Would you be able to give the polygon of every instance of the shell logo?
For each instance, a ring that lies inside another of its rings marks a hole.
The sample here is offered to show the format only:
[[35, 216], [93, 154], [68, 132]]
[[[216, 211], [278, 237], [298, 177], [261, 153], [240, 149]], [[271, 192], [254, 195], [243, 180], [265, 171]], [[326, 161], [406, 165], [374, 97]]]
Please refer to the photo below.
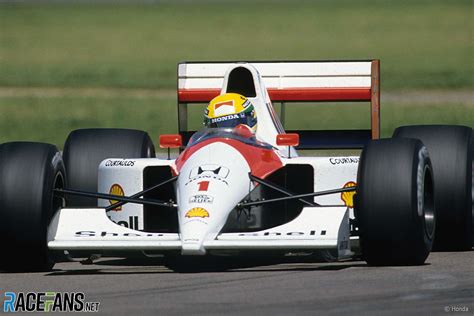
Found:
[[197, 207], [190, 209], [185, 215], [185, 217], [190, 218], [197, 217], [204, 218], [209, 217], [209, 214], [207, 210], [203, 208], [199, 207]]
[[[341, 198], [345, 205], [346, 206], [349, 208], [353, 208], [354, 206], [353, 198], [355, 193], [355, 191], [352, 191], [348, 192], [342, 192], [341, 194]], [[342, 187], [345, 188], [352, 187], [356, 186], [356, 183], [352, 181], [348, 182]]]
[[[110, 189], [108, 194], [120, 196], [125, 196], [123, 188], [118, 184], [113, 184]], [[120, 201], [114, 200], [109, 200], [110, 205], [114, 204], [119, 202]], [[120, 211], [122, 210], [122, 206], [118, 206], [118, 207], [113, 209], [113, 211]]]

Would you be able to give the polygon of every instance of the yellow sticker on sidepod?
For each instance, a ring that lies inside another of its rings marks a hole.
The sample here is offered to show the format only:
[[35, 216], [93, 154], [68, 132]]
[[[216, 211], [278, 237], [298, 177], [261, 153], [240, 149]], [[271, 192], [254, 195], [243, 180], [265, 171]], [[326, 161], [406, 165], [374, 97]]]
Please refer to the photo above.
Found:
[[[120, 196], [124, 196], [124, 191], [122, 187], [118, 184], [113, 184], [110, 189], [108, 194]], [[119, 202], [120, 201], [114, 200], [109, 200], [110, 205], [114, 204]], [[122, 210], [122, 206], [118, 206], [118, 207], [113, 209], [113, 211], [120, 211]]]
[[[351, 191], [347, 192], [342, 192], [341, 194], [341, 198], [344, 203], [346, 207], [351, 208], [355, 207], [354, 206], [353, 198], [355, 193], [355, 191]], [[348, 182], [342, 187], [345, 188], [352, 187], [356, 186], [356, 183], [352, 181]]]

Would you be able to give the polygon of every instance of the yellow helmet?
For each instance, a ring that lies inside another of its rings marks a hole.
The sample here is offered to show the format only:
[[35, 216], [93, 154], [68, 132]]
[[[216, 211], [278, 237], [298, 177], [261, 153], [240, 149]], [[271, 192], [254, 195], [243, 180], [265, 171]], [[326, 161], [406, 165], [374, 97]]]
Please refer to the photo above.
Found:
[[209, 128], [224, 127], [235, 127], [240, 124], [244, 124], [248, 126], [255, 132], [257, 127], [257, 118], [255, 110], [252, 104], [245, 96], [235, 93], [225, 93], [227, 94], [220, 95], [211, 100], [205, 111], [204, 120], [204, 125]]

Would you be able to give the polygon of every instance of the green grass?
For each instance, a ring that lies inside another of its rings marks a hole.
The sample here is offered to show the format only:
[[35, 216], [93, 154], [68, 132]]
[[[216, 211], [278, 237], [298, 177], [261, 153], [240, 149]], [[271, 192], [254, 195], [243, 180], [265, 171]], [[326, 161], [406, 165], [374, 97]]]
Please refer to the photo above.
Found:
[[[173, 92], [176, 87], [176, 64], [184, 60], [275, 60], [360, 59], [377, 58], [381, 60], [382, 93], [393, 90], [471, 90], [474, 85], [472, 0], [425, 0], [409, 1], [371, 0], [265, 1], [229, 1], [222, 2], [163, 1], [159, 4], [111, 5], [56, 5], [0, 4], [0, 93], [0, 141], [27, 140], [50, 142], [61, 146], [72, 129], [91, 127], [121, 127], [147, 130], [155, 141], [160, 133], [172, 133], [177, 131], [176, 101]], [[382, 136], [389, 136], [396, 126], [406, 124], [438, 123], [474, 125], [474, 104], [449, 102], [445, 105], [405, 104], [400, 105], [384, 103], [382, 107]], [[338, 105], [290, 105], [288, 109], [287, 128], [327, 129], [368, 127], [369, 122], [367, 107]], [[199, 128], [202, 120], [202, 106], [190, 109], [190, 128]], [[46, 86], [62, 92], [57, 95], [42, 92]], [[26, 89], [11, 89], [7, 87], [39, 87], [39, 93]], [[88, 94], [86, 87], [100, 91]]]
[[73, 97], [0, 97], [0, 143], [15, 140], [27, 140], [53, 143], [61, 147], [70, 131], [79, 128], [106, 127], [132, 128], [148, 131], [156, 142], [160, 133], [176, 133], [177, 112], [175, 107], [174, 100], [157, 98], [132, 98], [116, 97], [108, 98], [86, 97]]
[[[99, 127], [119, 127], [141, 129], [149, 132], [156, 145], [160, 133], [177, 133], [177, 113], [174, 97], [91, 97], [71, 96], [69, 97], [0, 97], [0, 142], [19, 140], [27, 140], [48, 142], [53, 143], [61, 147], [70, 131], [76, 128]], [[439, 105], [384, 104], [381, 111], [382, 129], [382, 136], [390, 136], [396, 126], [407, 124], [462, 124], [474, 127], [474, 114], [473, 107], [465, 104]], [[287, 110], [287, 128], [292, 129], [302, 128], [311, 129], [367, 128], [369, 123], [369, 112], [367, 106], [355, 105], [331, 105], [314, 106], [302, 105], [295, 105]], [[202, 120], [202, 107], [197, 106], [190, 109], [191, 128], [200, 128]]]
[[175, 88], [176, 63], [183, 60], [359, 59], [364, 58], [381, 58], [383, 89], [441, 88], [460, 88], [473, 87], [473, 22], [471, 1], [407, 1], [335, 1], [323, 0], [318, 1], [261, 1], [256, 4], [248, 1], [225, 3], [168, 3], [152, 5], [0, 5], [0, 86], [63, 86], [78, 87]]

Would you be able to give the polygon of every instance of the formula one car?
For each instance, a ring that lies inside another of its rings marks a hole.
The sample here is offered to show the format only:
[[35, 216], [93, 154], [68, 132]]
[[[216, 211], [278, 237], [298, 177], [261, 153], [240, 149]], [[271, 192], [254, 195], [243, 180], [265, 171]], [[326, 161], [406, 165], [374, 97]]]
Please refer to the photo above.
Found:
[[[269, 256], [317, 256], [336, 260], [350, 258], [359, 254], [371, 265], [419, 265], [425, 262], [433, 246], [441, 250], [470, 250], [472, 238], [472, 128], [463, 126], [408, 126], [397, 128], [391, 139], [380, 139], [380, 109], [379, 60], [330, 62], [180, 63], [178, 67], [178, 104], [179, 134], [160, 135], [160, 147], [168, 149], [168, 157], [156, 158], [154, 146], [148, 134], [142, 131], [121, 129], [84, 129], [72, 131], [61, 154], [54, 145], [24, 142], [5, 143], [0, 146], [0, 234], [3, 252], [0, 268], [7, 271], [49, 271], [62, 256], [85, 257], [95, 254], [121, 256], [139, 253], [148, 256], [163, 256], [172, 268], [179, 270], [179, 261], [192, 266], [202, 258]], [[310, 130], [284, 131], [285, 107], [291, 102], [321, 102], [364, 101], [370, 103], [371, 130]], [[258, 116], [258, 128], [255, 135], [245, 128], [206, 128], [196, 131], [188, 131], [187, 110], [191, 104], [208, 102], [215, 96], [229, 92], [241, 94], [251, 101]], [[349, 156], [299, 155], [300, 150], [362, 149], [360, 155]], [[170, 157], [171, 148], [180, 149], [176, 159]], [[278, 116], [274, 105], [280, 103]]]

